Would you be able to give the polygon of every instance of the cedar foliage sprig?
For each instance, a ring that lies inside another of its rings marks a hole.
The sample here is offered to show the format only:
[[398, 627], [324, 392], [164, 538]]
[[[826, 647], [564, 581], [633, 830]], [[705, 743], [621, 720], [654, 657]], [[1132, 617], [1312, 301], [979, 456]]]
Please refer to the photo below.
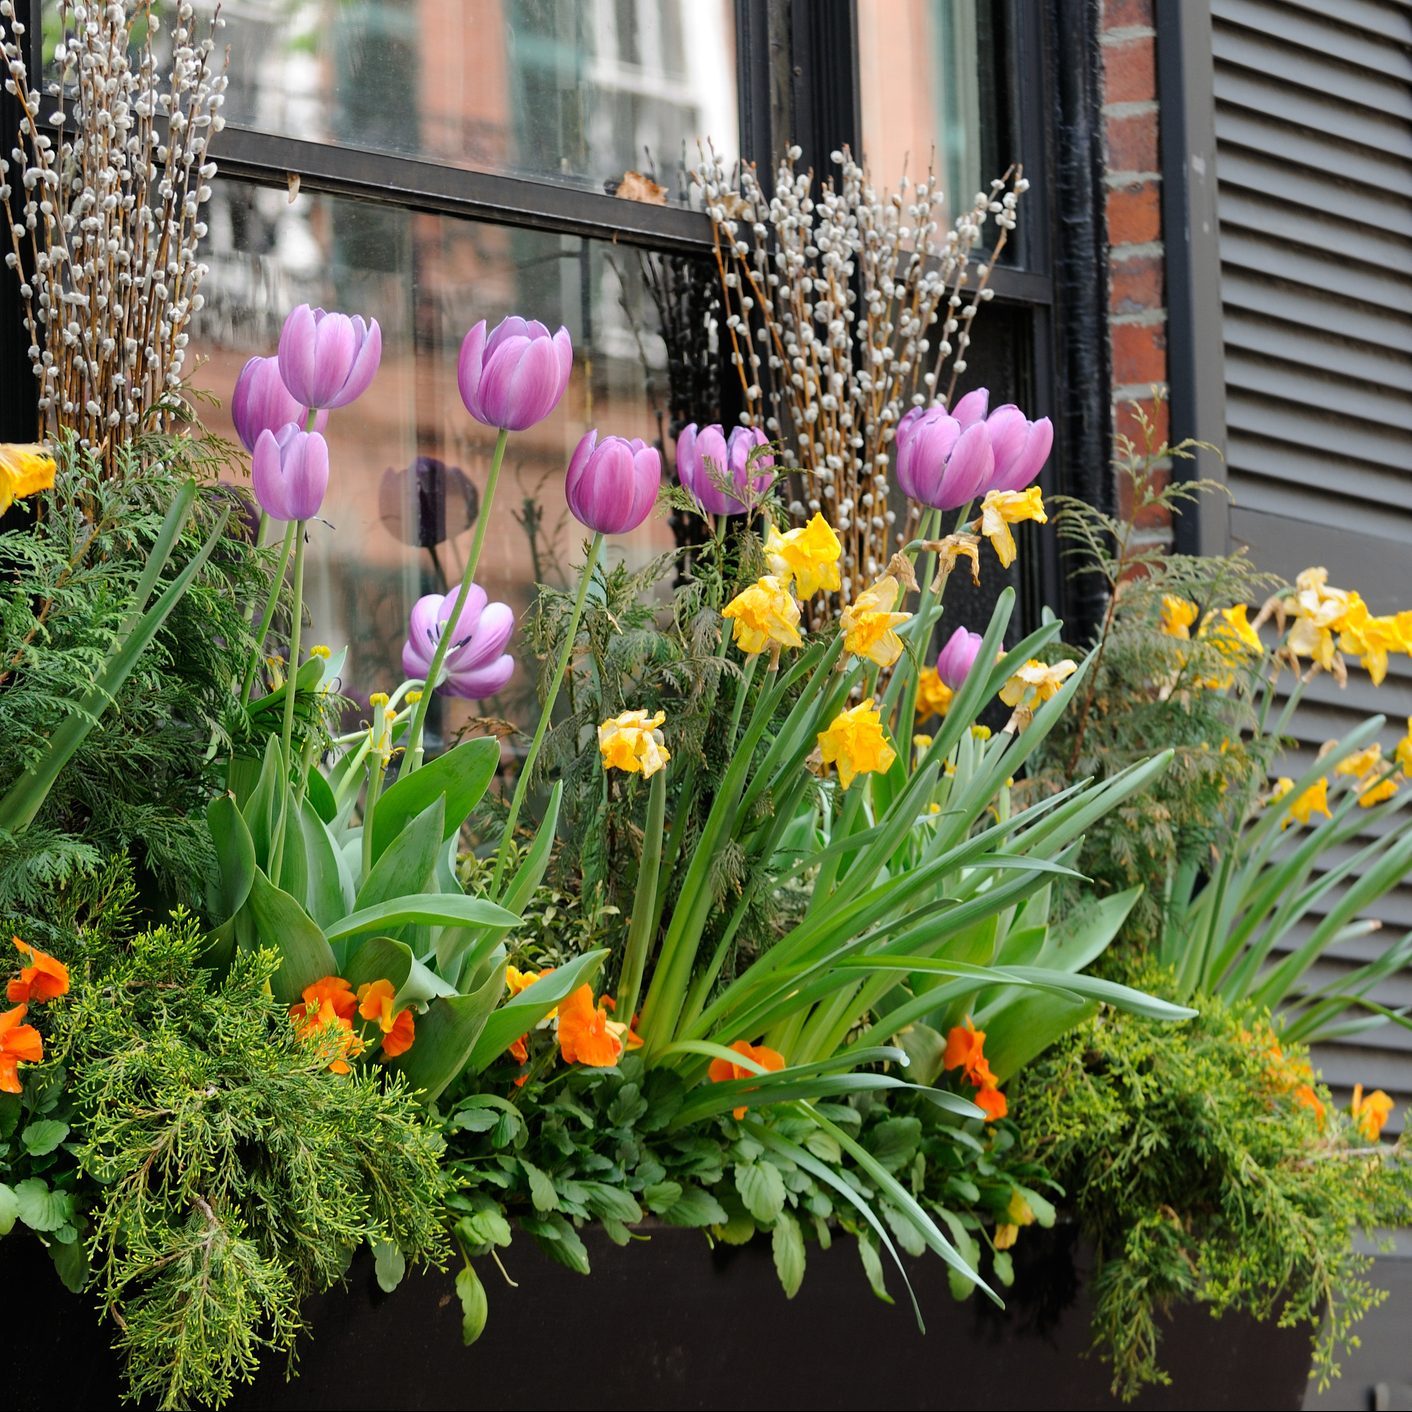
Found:
[[80, 1164], [94, 1184], [91, 1248], [97, 1296], [116, 1321], [133, 1397], [151, 1397], [163, 1408], [222, 1403], [254, 1371], [263, 1350], [290, 1351], [301, 1327], [300, 1300], [340, 1279], [358, 1245], [372, 1240], [394, 1243], [408, 1259], [439, 1263], [444, 1250], [440, 1216], [447, 1191], [439, 1165], [442, 1143], [399, 1080], [368, 1073], [331, 1075], [327, 1045], [299, 1038], [284, 1008], [268, 996], [268, 980], [279, 965], [275, 953], [242, 954], [221, 983], [197, 965], [203, 941], [194, 919], [177, 913], [170, 923], [135, 936], [125, 955], [103, 947], [87, 953], [57, 1048], [73, 1077]]

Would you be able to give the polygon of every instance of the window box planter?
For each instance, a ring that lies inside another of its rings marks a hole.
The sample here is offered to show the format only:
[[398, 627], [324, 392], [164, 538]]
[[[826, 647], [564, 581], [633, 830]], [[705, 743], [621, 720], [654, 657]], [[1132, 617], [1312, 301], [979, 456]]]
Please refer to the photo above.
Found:
[[[481, 1270], [491, 1300], [489, 1326], [474, 1348], [460, 1345], [460, 1312], [448, 1275], [413, 1276], [392, 1296], [377, 1289], [370, 1258], [356, 1260], [347, 1284], [311, 1301], [294, 1382], [276, 1360], [230, 1406], [241, 1409], [556, 1407], [878, 1407], [1114, 1408], [1104, 1364], [1089, 1353], [1088, 1253], [1069, 1230], [1024, 1233], [1017, 1250], [1017, 1285], [1005, 1311], [992, 1311], [981, 1300], [952, 1301], [940, 1260], [913, 1261], [913, 1281], [929, 1332], [919, 1334], [896, 1276], [889, 1281], [899, 1302], [891, 1307], [872, 1297], [849, 1239], [824, 1252], [812, 1246], [803, 1288], [792, 1302], [783, 1298], [766, 1243], [709, 1249], [699, 1232], [662, 1228], [624, 1250], [589, 1231], [593, 1274], [585, 1279], [550, 1262], [521, 1236], [506, 1263], [519, 1288], [507, 1288], [489, 1265]], [[0, 1243], [0, 1324], [22, 1336], [28, 1373], [11, 1378], [7, 1401], [13, 1408], [119, 1408], [121, 1385], [107, 1327], [96, 1324], [91, 1307], [63, 1290], [36, 1241], [21, 1237]], [[1133, 1408], [1300, 1408], [1311, 1362], [1309, 1334], [1235, 1316], [1215, 1321], [1199, 1306], [1175, 1309], [1162, 1344], [1172, 1386], [1146, 1391]]]

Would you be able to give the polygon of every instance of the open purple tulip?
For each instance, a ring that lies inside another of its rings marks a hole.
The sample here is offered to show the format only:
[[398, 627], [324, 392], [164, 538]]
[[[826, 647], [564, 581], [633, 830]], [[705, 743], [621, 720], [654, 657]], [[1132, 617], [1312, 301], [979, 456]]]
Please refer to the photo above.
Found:
[[252, 488], [262, 509], [274, 519], [284, 521], [303, 521], [314, 517], [321, 507], [329, 479], [329, 455], [326, 441], [319, 432], [304, 432], [297, 424], [289, 423], [277, 433], [267, 430], [261, 432], [252, 455]]
[[580, 440], [568, 468], [565, 487], [569, 510], [582, 525], [602, 534], [624, 534], [642, 525], [654, 507], [661, 479], [661, 460], [659, 452], [639, 439], [628, 440], [619, 436], [606, 436], [600, 443], [596, 429], [590, 431]]
[[938, 510], [958, 509], [989, 489], [995, 463], [987, 428], [981, 420], [966, 427], [940, 407], [910, 410], [899, 423], [896, 434], [896, 480], [906, 496]]
[[936, 669], [938, 675], [944, 684], [954, 691], [959, 690], [969, 674], [974, 664], [983, 640], [981, 635], [959, 626], [946, 643], [937, 660]]
[[478, 422], [507, 431], [521, 431], [541, 421], [554, 410], [568, 386], [573, 360], [572, 343], [567, 329], [561, 326], [552, 336], [544, 324], [509, 315], [489, 335], [484, 319], [475, 325], [464, 338], [458, 360], [458, 384], [465, 407]]
[[444, 694], [475, 700], [491, 697], [505, 686], [514, 671], [514, 659], [503, 651], [515, 626], [513, 612], [505, 603], [489, 602], [485, 591], [473, 583], [454, 627], [447, 627], [457, 594], [423, 596], [411, 610], [408, 637], [402, 652], [403, 671], [411, 678], [426, 678], [444, 632], [453, 634], [443, 663], [443, 678], [438, 688]]
[[[248, 360], [237, 378], [231, 400], [231, 415], [237, 435], [248, 452], [253, 452], [262, 431], [279, 432], [286, 424], [295, 423], [302, 429], [306, 426], [310, 409], [297, 401], [289, 392], [282, 379], [276, 358], [256, 356]], [[328, 419], [327, 410], [319, 410], [313, 430], [323, 431]]]
[[315, 309], [306, 304], [298, 306], [287, 316], [279, 339], [277, 363], [282, 380], [295, 401], [307, 407], [336, 408], [352, 402], [366, 390], [379, 367], [381, 352], [381, 335], [378, 321]]
[[676, 467], [679, 480], [707, 513], [729, 515], [745, 513], [749, 507], [746, 502], [722, 488], [721, 481], [726, 479], [741, 494], [753, 499], [763, 493], [773, 481], [774, 456], [767, 454], [750, 457], [755, 448], [766, 445], [768, 440], [759, 428], [740, 426], [733, 429], [728, 439], [719, 423], [699, 428], [693, 423], [684, 428], [678, 437]]
[[994, 469], [989, 489], [1013, 492], [1021, 491], [1032, 483], [1045, 463], [1053, 444], [1053, 426], [1048, 416], [1031, 422], [1015, 404], [1005, 404], [990, 413], [986, 421], [994, 457]]

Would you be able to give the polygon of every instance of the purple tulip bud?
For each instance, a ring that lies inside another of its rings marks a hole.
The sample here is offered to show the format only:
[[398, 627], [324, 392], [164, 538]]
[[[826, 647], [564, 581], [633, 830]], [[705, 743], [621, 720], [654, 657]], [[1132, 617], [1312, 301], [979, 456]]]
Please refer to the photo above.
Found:
[[753, 501], [769, 487], [773, 480], [774, 456], [768, 453], [749, 458], [755, 448], [768, 445], [767, 438], [759, 428], [740, 426], [733, 429], [728, 439], [719, 423], [699, 428], [694, 423], [685, 427], [678, 437], [676, 467], [680, 482], [707, 513], [730, 515], [745, 513], [751, 506], [722, 487], [723, 480], [732, 484], [737, 492]]
[[601, 534], [624, 534], [642, 525], [654, 506], [661, 479], [661, 458], [657, 450], [638, 439], [628, 440], [618, 436], [607, 436], [599, 443], [597, 430], [591, 430], [579, 441], [566, 475], [566, 497], [571, 512], [580, 523]]
[[959, 690], [969, 674], [974, 664], [983, 640], [981, 635], [958, 627], [947, 642], [937, 659], [936, 670], [942, 682], [954, 691]]
[[484, 319], [471, 328], [463, 341], [458, 360], [458, 383], [463, 403], [474, 418], [485, 425], [508, 431], [521, 431], [541, 421], [554, 410], [568, 386], [573, 358], [572, 343], [566, 327], [551, 335], [544, 324], [509, 315], [488, 336]]
[[931, 408], [916, 415], [910, 411], [899, 424], [896, 436], [896, 479], [906, 496], [939, 510], [957, 509], [971, 501], [988, 488], [995, 464], [985, 423], [975, 422], [965, 429], [942, 408]]
[[[253, 452], [262, 431], [278, 432], [288, 423], [295, 423], [302, 429], [307, 425], [309, 409], [290, 394], [281, 377], [277, 358], [256, 356], [248, 360], [237, 378], [231, 400], [231, 415], [237, 435], [248, 452]], [[313, 430], [323, 431], [328, 419], [327, 410], [320, 410], [317, 415]]]
[[1053, 444], [1053, 425], [1047, 417], [1032, 422], [1014, 404], [1006, 404], [992, 411], [986, 420], [994, 456], [994, 470], [989, 489], [1017, 492], [1029, 486], [1037, 476], [1049, 454]]
[[314, 517], [320, 509], [329, 480], [329, 455], [326, 440], [317, 432], [304, 432], [297, 424], [289, 423], [277, 433], [266, 430], [259, 435], [252, 457], [252, 487], [261, 508], [274, 519], [284, 521], [302, 521]]
[[507, 604], [488, 601], [487, 593], [473, 583], [453, 629], [447, 625], [457, 596], [430, 594], [419, 599], [411, 611], [408, 637], [402, 652], [403, 669], [409, 678], [426, 678], [444, 632], [451, 631], [452, 639], [443, 663], [443, 677], [438, 689], [445, 694], [475, 700], [489, 698], [504, 688], [514, 670], [514, 659], [503, 651], [514, 628], [513, 612]]
[[381, 335], [378, 321], [315, 309], [306, 304], [298, 306], [287, 316], [279, 339], [277, 363], [282, 380], [295, 401], [307, 407], [336, 408], [352, 402], [366, 390], [378, 368], [381, 354]]

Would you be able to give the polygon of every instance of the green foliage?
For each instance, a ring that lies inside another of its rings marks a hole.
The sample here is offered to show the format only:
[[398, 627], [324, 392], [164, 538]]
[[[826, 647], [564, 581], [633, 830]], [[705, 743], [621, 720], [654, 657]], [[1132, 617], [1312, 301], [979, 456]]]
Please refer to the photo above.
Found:
[[1262, 1009], [1201, 997], [1199, 1018], [1179, 1027], [1159, 1026], [1110, 1010], [1069, 1034], [1022, 1074], [1011, 1093], [1027, 1153], [1063, 1185], [1099, 1252], [1094, 1339], [1112, 1365], [1114, 1392], [1130, 1398], [1145, 1384], [1169, 1381], [1160, 1364], [1159, 1312], [1173, 1300], [1200, 1299], [1216, 1316], [1235, 1308], [1288, 1325], [1313, 1323], [1316, 1376], [1326, 1386], [1359, 1318], [1383, 1297], [1366, 1279], [1371, 1261], [1353, 1249], [1354, 1234], [1412, 1219], [1412, 1172], [1403, 1150], [1363, 1141], [1315, 1081], [1302, 1049], [1281, 1049]]
[[[80, 876], [96, 874], [108, 856], [130, 851], [150, 886], [175, 900], [190, 901], [210, 859], [205, 832], [196, 814], [218, 783], [216, 751], [225, 740], [228, 694], [251, 646], [243, 606], [270, 581], [265, 555], [228, 531], [61, 775], [31, 827], [0, 837], [0, 910], [42, 920], [51, 910], [53, 894]], [[0, 534], [0, 678], [6, 704], [0, 792], [40, 759], [56, 727], [88, 692], [116, 642], [170, 505], [189, 476], [207, 479], [221, 459], [221, 445], [184, 436], [140, 438], [120, 450], [121, 474], [105, 480], [98, 465], [67, 440], [59, 448], [55, 490], [30, 502], [34, 517]], [[194, 510], [174, 547], [167, 578], [195, 559], [220, 515], [231, 508], [230, 492], [211, 487], [198, 493]]]
[[439, 1261], [443, 1253], [441, 1143], [402, 1086], [373, 1075], [332, 1075], [328, 1042], [301, 1039], [267, 989], [278, 959], [267, 952], [241, 957], [220, 984], [196, 966], [203, 939], [190, 918], [178, 915], [171, 924], [137, 935], [126, 955], [91, 946], [80, 965], [56, 1049], [70, 1073], [77, 1156], [89, 1187], [94, 1289], [117, 1323], [132, 1392], [168, 1407], [226, 1400], [235, 1382], [251, 1375], [263, 1349], [290, 1349], [301, 1326], [299, 1300], [339, 1279], [359, 1243], [390, 1242], [408, 1259]]

